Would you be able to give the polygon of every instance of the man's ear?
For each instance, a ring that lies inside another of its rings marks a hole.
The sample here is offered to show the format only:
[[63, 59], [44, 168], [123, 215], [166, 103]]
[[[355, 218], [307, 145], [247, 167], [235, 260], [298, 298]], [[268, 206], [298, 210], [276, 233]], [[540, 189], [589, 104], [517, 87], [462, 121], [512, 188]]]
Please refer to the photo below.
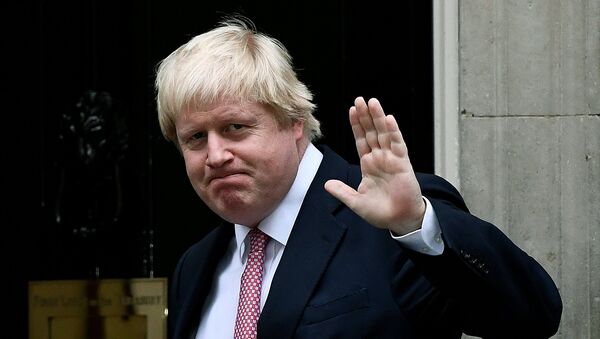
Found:
[[304, 122], [300, 121], [294, 121], [292, 127], [294, 134], [294, 136], [297, 141], [304, 137]]

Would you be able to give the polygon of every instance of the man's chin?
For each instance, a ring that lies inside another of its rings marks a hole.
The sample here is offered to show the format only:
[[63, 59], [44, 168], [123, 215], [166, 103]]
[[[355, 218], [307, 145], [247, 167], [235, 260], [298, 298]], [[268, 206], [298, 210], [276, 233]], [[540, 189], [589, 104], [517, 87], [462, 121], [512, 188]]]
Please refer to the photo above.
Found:
[[212, 210], [223, 219], [229, 222], [248, 226], [252, 226], [257, 211], [257, 207], [249, 203], [238, 194], [221, 194], [218, 199], [210, 200], [218, 203], [209, 205]]
[[237, 224], [249, 227], [254, 227], [259, 224], [261, 218], [254, 217], [248, 214], [240, 213], [231, 213], [228, 211], [224, 213], [217, 213], [222, 219], [228, 222], [233, 224]]

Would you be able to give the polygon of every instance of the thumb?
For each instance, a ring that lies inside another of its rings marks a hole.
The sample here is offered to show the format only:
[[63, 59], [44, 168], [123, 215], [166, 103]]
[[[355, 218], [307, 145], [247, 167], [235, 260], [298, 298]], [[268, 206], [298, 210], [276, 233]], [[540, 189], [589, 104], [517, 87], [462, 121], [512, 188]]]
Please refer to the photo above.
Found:
[[342, 182], [338, 180], [328, 180], [324, 186], [325, 190], [343, 203], [351, 209], [354, 210], [355, 205], [358, 194], [358, 192], [349, 186]]

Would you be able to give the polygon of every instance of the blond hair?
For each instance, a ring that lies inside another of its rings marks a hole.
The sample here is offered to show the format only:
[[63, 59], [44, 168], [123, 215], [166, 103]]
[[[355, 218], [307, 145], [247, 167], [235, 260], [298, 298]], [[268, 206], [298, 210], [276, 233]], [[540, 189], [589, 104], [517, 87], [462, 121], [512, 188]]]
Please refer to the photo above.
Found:
[[247, 18], [233, 17], [225, 20], [217, 27], [203, 34], [196, 36], [180, 47], [159, 63], [156, 80], [158, 118], [163, 136], [177, 144], [177, 140], [174, 122], [178, 114], [187, 108], [205, 107], [220, 100], [227, 100], [237, 102], [254, 102], [268, 105], [274, 109], [276, 122], [283, 127], [291, 126], [293, 122], [300, 121], [304, 123], [304, 134], [311, 142], [321, 136], [319, 122], [313, 115], [316, 106], [312, 101], [312, 93], [297, 77], [292, 64], [292, 59], [287, 50], [278, 40], [258, 32], [252, 23]]

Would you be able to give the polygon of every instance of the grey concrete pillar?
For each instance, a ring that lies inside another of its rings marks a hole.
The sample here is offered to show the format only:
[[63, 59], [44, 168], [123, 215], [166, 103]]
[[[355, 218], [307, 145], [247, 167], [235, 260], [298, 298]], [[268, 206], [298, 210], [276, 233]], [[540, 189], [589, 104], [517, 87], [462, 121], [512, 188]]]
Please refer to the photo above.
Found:
[[600, 338], [600, 0], [458, 0], [458, 116], [459, 160], [458, 170], [461, 189], [473, 213], [493, 222], [505, 231], [511, 239], [527, 251], [545, 267], [559, 285], [564, 304], [563, 318], [557, 338], [571, 339]]

